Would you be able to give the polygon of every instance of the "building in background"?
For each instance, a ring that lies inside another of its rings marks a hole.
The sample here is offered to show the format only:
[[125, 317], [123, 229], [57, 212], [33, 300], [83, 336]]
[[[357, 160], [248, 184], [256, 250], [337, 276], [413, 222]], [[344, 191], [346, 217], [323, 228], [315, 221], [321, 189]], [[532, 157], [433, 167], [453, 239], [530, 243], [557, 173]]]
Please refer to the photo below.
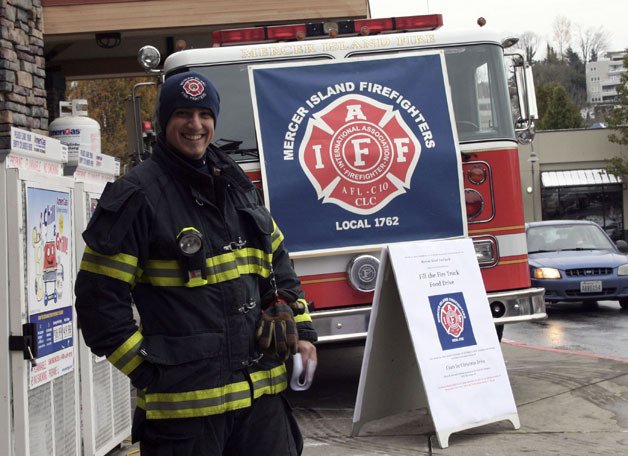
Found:
[[593, 104], [607, 104], [611, 103], [617, 99], [617, 87], [620, 83], [621, 75], [626, 70], [623, 66], [623, 59], [626, 53], [625, 51], [617, 51], [615, 52], [609, 52], [605, 54], [606, 59], [586, 63], [586, 74], [587, 102]]
[[590, 220], [600, 224], [613, 239], [628, 239], [628, 198], [627, 183], [622, 182], [620, 178], [606, 172], [607, 159], [627, 153], [626, 147], [608, 141], [609, 129], [576, 129], [538, 132], [533, 143], [522, 147], [520, 157], [520, 167], [523, 192], [525, 217], [526, 221], [568, 219], [581, 219]]

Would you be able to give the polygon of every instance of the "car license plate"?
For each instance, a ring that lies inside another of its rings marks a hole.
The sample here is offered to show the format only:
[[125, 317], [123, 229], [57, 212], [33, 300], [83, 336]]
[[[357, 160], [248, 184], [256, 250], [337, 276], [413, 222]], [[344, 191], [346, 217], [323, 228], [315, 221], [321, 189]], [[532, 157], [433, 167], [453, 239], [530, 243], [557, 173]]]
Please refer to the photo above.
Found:
[[580, 291], [583, 293], [590, 293], [601, 292], [602, 290], [602, 281], [584, 281], [580, 282]]

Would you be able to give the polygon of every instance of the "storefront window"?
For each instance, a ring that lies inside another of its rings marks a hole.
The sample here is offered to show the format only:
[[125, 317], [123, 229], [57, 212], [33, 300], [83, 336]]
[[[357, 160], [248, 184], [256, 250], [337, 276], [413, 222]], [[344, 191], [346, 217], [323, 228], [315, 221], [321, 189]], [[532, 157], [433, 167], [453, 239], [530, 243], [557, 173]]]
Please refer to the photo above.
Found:
[[610, 185], [589, 185], [565, 187], [546, 187], [542, 189], [542, 220], [554, 220], [565, 219], [594, 221], [604, 228], [607, 233], [613, 240], [624, 239], [622, 191], [621, 183]]

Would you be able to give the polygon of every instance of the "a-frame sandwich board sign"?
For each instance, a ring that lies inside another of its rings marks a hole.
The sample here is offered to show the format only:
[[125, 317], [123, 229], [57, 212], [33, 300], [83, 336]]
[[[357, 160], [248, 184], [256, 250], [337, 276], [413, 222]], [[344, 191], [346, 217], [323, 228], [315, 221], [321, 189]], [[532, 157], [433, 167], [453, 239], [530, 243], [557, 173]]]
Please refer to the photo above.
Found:
[[440, 446], [446, 448], [452, 433], [504, 420], [510, 421], [516, 430], [520, 424], [503, 357], [497, 337], [472, 242], [468, 237], [433, 241], [393, 244], [384, 249], [373, 303], [353, 420], [353, 436], [358, 435], [363, 425], [374, 420], [417, 409], [427, 408]]

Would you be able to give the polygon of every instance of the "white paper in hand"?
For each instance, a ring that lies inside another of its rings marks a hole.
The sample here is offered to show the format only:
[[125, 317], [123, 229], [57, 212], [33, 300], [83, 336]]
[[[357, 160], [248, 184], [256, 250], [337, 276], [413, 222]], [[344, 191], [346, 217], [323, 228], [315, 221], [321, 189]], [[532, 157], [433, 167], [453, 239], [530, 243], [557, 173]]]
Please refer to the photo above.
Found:
[[317, 364], [315, 360], [309, 359], [305, 369], [303, 367], [303, 361], [300, 353], [296, 353], [293, 357], [293, 370], [290, 385], [291, 389], [295, 391], [303, 391], [309, 389], [312, 383]]

